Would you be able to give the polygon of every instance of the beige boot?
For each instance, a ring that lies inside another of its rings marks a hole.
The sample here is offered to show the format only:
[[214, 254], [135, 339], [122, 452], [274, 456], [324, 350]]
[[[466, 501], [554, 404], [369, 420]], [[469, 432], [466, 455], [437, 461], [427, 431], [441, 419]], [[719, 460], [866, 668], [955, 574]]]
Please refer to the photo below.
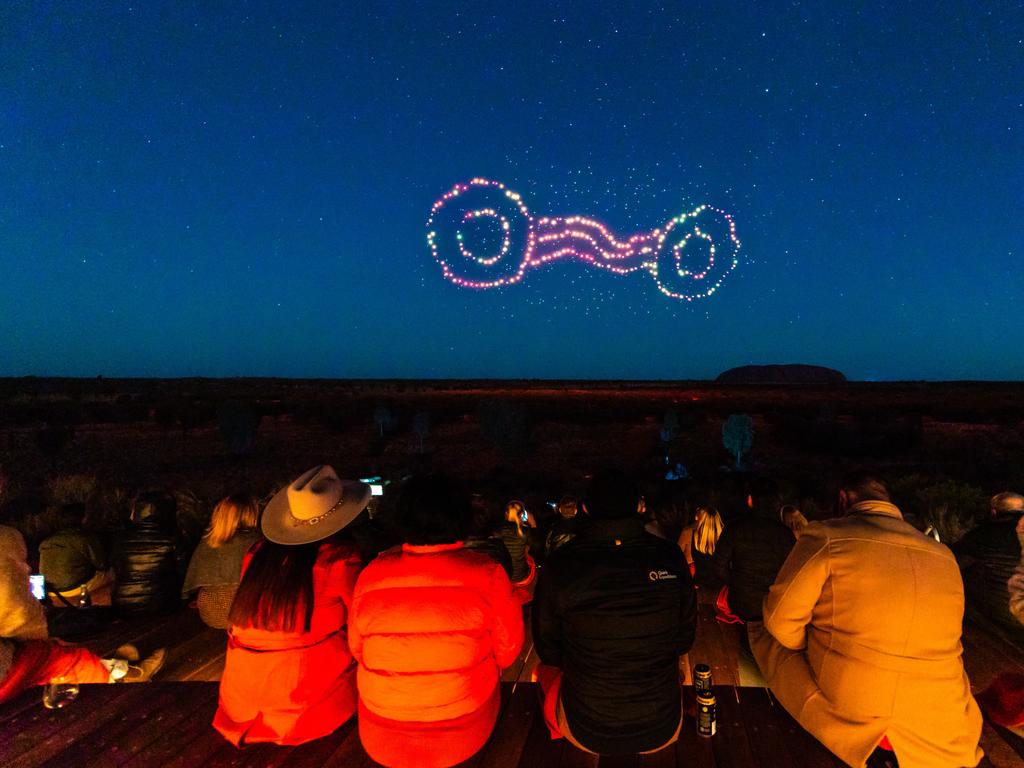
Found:
[[160, 670], [164, 663], [166, 654], [165, 649], [160, 648], [144, 659], [136, 664], [129, 665], [127, 674], [121, 680], [121, 682], [129, 683], [148, 682]]

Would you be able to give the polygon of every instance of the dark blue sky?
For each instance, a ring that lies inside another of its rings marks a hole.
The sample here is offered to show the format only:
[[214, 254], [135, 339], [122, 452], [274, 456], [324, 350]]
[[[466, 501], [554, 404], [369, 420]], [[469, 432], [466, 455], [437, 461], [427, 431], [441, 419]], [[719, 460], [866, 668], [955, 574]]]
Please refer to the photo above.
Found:
[[[235, 3], [3, 3], [0, 10], [0, 375], [442, 377], [703, 378], [740, 363], [803, 362], [833, 366], [858, 379], [1024, 379], [1024, 215], [1024, 13], [1019, 3], [956, 3], [577, 3]], [[714, 296], [689, 304], [661, 295], [648, 275], [619, 276], [569, 261], [532, 271], [517, 285], [486, 291], [463, 290], [445, 281], [426, 244], [425, 224], [434, 199], [475, 175], [498, 179], [520, 193], [534, 216], [587, 214], [623, 235], [651, 229], [705, 201], [732, 213], [743, 245], [740, 264]]]

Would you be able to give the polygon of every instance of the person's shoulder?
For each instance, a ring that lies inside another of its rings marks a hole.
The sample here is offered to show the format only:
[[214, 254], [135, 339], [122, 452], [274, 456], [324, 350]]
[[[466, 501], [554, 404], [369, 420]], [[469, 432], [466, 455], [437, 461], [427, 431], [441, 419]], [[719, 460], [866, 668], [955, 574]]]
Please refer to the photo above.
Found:
[[220, 548], [215, 548], [211, 546], [205, 538], [202, 538], [196, 546], [191, 557], [193, 561], [201, 561], [218, 556]]
[[677, 552], [681, 555], [681, 551], [676, 541], [670, 540], [655, 534], [650, 531], [645, 529], [641, 535], [639, 542], [642, 546], [650, 547], [662, 553]]
[[670, 570], [689, 571], [684, 554], [677, 542], [646, 533], [643, 544], [648, 547], [657, 560], [666, 565]]
[[360, 559], [360, 553], [356, 542], [347, 541], [329, 541], [324, 543], [321, 547], [319, 552], [318, 559], [329, 563], [359, 561]]
[[857, 527], [854, 521], [849, 518], [833, 518], [819, 521], [811, 521], [800, 530], [796, 543], [802, 548], [826, 546], [833, 541], [853, 536], [858, 536]]

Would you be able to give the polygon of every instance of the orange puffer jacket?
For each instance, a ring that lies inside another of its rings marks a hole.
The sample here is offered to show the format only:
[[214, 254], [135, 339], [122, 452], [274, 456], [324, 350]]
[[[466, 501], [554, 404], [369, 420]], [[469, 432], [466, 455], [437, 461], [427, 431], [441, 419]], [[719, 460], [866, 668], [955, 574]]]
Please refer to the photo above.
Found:
[[[360, 717], [361, 737], [371, 757], [387, 765], [406, 764], [409, 756], [393, 752], [400, 731], [403, 751], [411, 745], [410, 734], [416, 734], [417, 750], [429, 746], [435, 752], [430, 763], [439, 765], [461, 756], [447, 753], [447, 744], [471, 755], [486, 741], [494, 722], [501, 669], [515, 661], [523, 640], [522, 610], [505, 571], [494, 560], [456, 544], [426, 546], [407, 545], [382, 554], [363, 571], [356, 585], [349, 625], [349, 646], [359, 665], [357, 681], [361, 708], [372, 717]], [[444, 722], [445, 744], [435, 744], [430, 735]], [[462, 733], [458, 739], [451, 739], [452, 726]]]

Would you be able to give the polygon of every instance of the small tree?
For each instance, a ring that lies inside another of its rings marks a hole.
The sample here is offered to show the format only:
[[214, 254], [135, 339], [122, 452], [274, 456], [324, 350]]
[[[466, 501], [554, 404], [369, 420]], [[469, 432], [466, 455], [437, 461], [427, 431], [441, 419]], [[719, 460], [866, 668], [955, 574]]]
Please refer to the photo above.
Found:
[[735, 467], [737, 471], [743, 469], [745, 455], [751, 449], [753, 441], [753, 421], [749, 415], [732, 414], [723, 424], [722, 433], [723, 445], [735, 458]]
[[663, 443], [670, 443], [676, 437], [679, 427], [679, 418], [678, 413], [674, 410], [670, 410], [665, 413], [660, 431], [660, 437]]
[[218, 415], [220, 432], [225, 445], [229, 452], [236, 456], [244, 456], [251, 452], [261, 419], [260, 415], [256, 413], [250, 405], [236, 401], [227, 401], [221, 405]]
[[46, 484], [48, 497], [51, 502], [57, 505], [77, 503], [85, 504], [91, 501], [97, 493], [98, 487], [98, 481], [95, 476], [80, 474], [71, 474], [69, 475], [58, 475], [48, 480]]
[[48, 423], [35, 434], [36, 444], [42, 454], [52, 463], [56, 458], [74, 438], [75, 430], [72, 425], [60, 423]]
[[378, 405], [374, 411], [373, 418], [379, 429], [379, 436], [383, 439], [386, 428], [390, 427], [393, 418], [390, 410], [385, 405]]
[[481, 429], [485, 438], [504, 451], [512, 453], [524, 451], [528, 442], [531, 429], [527, 410], [524, 404], [499, 399], [497, 400], [484, 400], [479, 407], [479, 414]]
[[419, 412], [414, 415], [412, 427], [414, 432], [419, 439], [419, 453], [424, 454], [424, 443], [425, 437], [429, 434], [431, 423], [430, 415], [426, 412]]

